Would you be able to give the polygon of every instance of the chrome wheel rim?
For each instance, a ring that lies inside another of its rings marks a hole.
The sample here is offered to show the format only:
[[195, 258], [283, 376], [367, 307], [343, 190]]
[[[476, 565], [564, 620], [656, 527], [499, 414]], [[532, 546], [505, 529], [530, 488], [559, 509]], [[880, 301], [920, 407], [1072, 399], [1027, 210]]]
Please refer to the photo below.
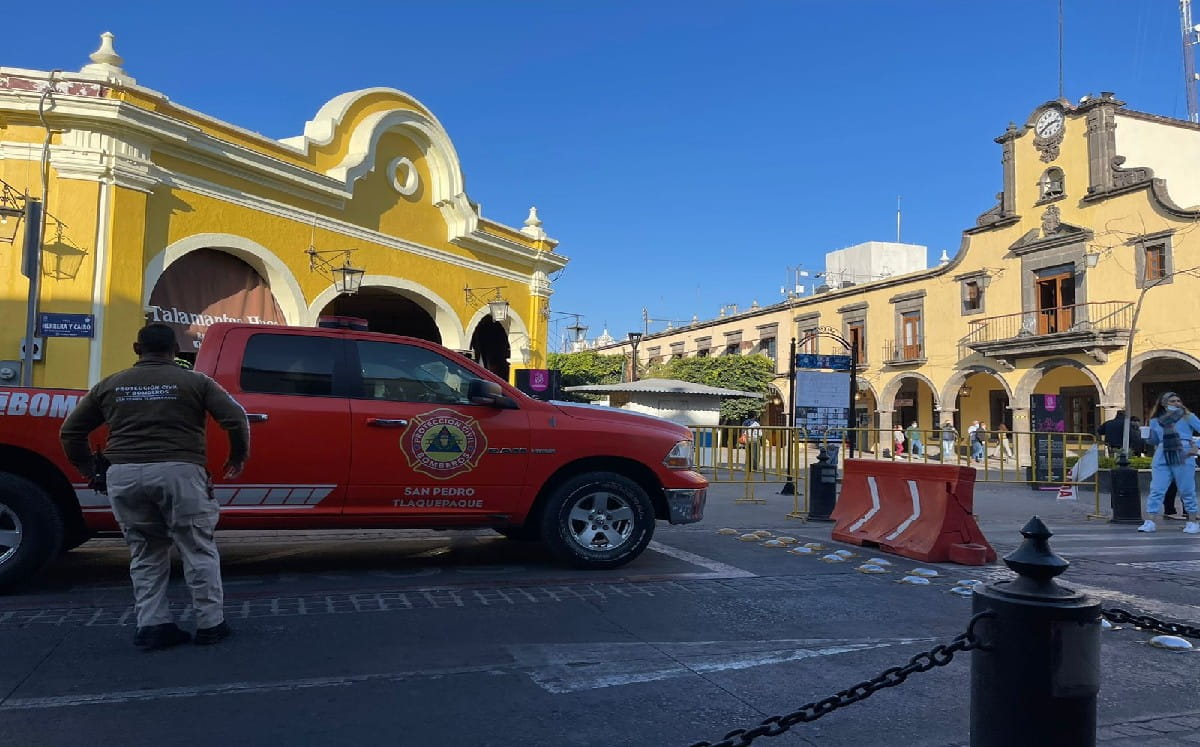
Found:
[[571, 507], [567, 522], [570, 537], [580, 547], [589, 551], [611, 551], [628, 542], [635, 529], [635, 515], [632, 505], [625, 497], [609, 491], [597, 490], [580, 497]]
[[5, 504], [0, 503], [0, 565], [10, 560], [17, 552], [21, 544], [23, 536], [23, 526], [17, 514]]

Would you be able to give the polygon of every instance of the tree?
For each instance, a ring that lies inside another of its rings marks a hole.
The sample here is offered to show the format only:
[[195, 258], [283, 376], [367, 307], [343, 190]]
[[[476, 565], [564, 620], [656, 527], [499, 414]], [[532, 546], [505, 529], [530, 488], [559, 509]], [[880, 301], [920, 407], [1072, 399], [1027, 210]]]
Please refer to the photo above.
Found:
[[[621, 355], [603, 355], [593, 351], [583, 351], [572, 353], [550, 353], [548, 357], [548, 368], [560, 370], [560, 382], [563, 387], [593, 384], [604, 384], [619, 383], [628, 357]], [[599, 395], [564, 393], [565, 397], [581, 399], [587, 401], [597, 399]]]
[[[728, 355], [713, 357], [695, 357], [674, 359], [652, 366], [646, 377], [672, 379], [702, 384], [710, 386], [764, 394], [768, 391], [769, 384], [775, 376], [775, 363], [765, 355]], [[721, 401], [720, 416], [723, 423], [739, 423], [749, 416], [761, 413], [764, 406], [763, 399], [732, 398]]]

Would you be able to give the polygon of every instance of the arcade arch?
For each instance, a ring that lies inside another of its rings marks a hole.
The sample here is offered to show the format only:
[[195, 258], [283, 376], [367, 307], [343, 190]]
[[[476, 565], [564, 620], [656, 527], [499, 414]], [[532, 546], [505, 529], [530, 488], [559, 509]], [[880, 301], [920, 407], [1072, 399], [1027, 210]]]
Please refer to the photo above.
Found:
[[344, 315], [365, 318], [371, 331], [408, 335], [439, 343], [446, 347], [458, 350], [464, 349], [466, 336], [457, 316], [445, 300], [424, 286], [406, 279], [381, 275], [365, 275], [359, 293], [352, 296], [339, 296], [332, 285], [317, 296], [308, 308], [312, 324], [322, 315]]
[[[896, 425], [907, 426], [913, 422], [917, 422], [920, 428], [927, 431], [933, 429], [937, 421], [937, 414], [941, 409], [941, 401], [936, 388], [928, 377], [918, 372], [907, 372], [898, 375], [890, 380], [883, 388], [879, 396], [878, 405], [881, 414], [880, 421], [880, 428], [890, 428]], [[882, 417], [886, 412], [890, 417]]]
[[[1101, 421], [1099, 407], [1104, 397], [1104, 388], [1098, 377], [1085, 365], [1077, 361], [1063, 358], [1056, 358], [1039, 363], [1024, 374], [1015, 389], [1013, 400], [1018, 406], [1031, 408], [1033, 395], [1055, 395], [1056, 406], [1060, 406], [1067, 433], [1095, 433]], [[1033, 431], [1045, 430], [1044, 423], [1036, 422], [1036, 413], [1032, 413], [1030, 424]]]
[[1012, 408], [1012, 395], [1009, 383], [995, 370], [984, 366], [974, 366], [956, 372], [950, 378], [942, 391], [942, 402], [954, 402], [953, 424], [963, 434], [968, 424], [977, 421], [984, 422], [994, 429], [1003, 424], [1011, 431], [1014, 427]]
[[1156, 349], [1135, 356], [1131, 362], [1130, 401], [1124, 404], [1124, 367], [1119, 367], [1110, 379], [1108, 385], [1108, 403], [1114, 407], [1123, 407], [1146, 423], [1154, 408], [1154, 403], [1163, 392], [1173, 391], [1179, 394], [1185, 405], [1193, 411], [1200, 411], [1200, 358], [1180, 351]]

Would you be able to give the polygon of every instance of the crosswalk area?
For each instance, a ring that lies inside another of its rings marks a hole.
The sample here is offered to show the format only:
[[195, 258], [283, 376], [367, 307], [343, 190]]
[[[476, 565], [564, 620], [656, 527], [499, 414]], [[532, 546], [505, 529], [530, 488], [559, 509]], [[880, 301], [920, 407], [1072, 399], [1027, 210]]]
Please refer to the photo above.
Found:
[[[1128, 567], [1186, 574], [1200, 574], [1200, 535], [1182, 534], [1183, 522], [1161, 522], [1156, 533], [1138, 533], [1135, 525], [1118, 525], [1098, 522], [1090, 524], [1078, 524], [1063, 528], [1062, 533], [1056, 532], [1050, 540], [1050, 546], [1059, 555], [1069, 560], [1080, 559], [1093, 559]], [[998, 553], [1003, 555], [1015, 548], [1020, 542], [994, 543]]]

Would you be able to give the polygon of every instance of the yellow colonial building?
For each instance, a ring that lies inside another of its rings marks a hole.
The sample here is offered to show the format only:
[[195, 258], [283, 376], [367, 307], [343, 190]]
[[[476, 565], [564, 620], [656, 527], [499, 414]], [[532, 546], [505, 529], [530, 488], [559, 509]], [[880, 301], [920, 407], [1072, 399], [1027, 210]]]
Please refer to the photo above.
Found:
[[[520, 229], [486, 219], [464, 191], [463, 171], [449, 136], [432, 112], [401, 90], [374, 88], [342, 94], [320, 108], [298, 136], [278, 141], [196, 112], [136, 83], [104, 34], [100, 48], [78, 74], [0, 68], [0, 378], [0, 384], [16, 384], [30, 298], [35, 299], [37, 344], [31, 379], [37, 386], [84, 387], [130, 363], [133, 333], [149, 318], [174, 325], [185, 355], [194, 351], [208, 324], [227, 318], [270, 324], [314, 325], [323, 314], [365, 317], [373, 330], [422, 337], [468, 353], [506, 378], [514, 368], [544, 367], [552, 273], [566, 266], [533, 209]], [[41, 200], [47, 217], [32, 287], [22, 263], [28, 199]]]
[[[965, 230], [958, 254], [939, 266], [839, 288], [646, 336], [637, 349], [640, 366], [679, 356], [762, 353], [776, 359], [778, 376], [765, 423], [784, 424], [788, 409], [787, 358], [789, 343], [822, 328], [859, 343], [858, 423], [886, 429], [916, 421], [927, 431], [948, 420], [961, 427], [975, 420], [1017, 431], [1044, 430], [1045, 422], [1035, 422], [1034, 403], [1056, 407], [1068, 432], [1094, 433], [1099, 424], [1125, 406], [1126, 350], [1131, 341], [1129, 411], [1145, 420], [1160, 392], [1173, 388], [1192, 409], [1200, 409], [1200, 190], [1200, 125], [1131, 110], [1109, 92], [1074, 103], [1049, 100], [999, 136], [1002, 189], [995, 205]], [[844, 354], [841, 344], [820, 335], [801, 345], [800, 352]], [[629, 354], [629, 343], [608, 347]]]

